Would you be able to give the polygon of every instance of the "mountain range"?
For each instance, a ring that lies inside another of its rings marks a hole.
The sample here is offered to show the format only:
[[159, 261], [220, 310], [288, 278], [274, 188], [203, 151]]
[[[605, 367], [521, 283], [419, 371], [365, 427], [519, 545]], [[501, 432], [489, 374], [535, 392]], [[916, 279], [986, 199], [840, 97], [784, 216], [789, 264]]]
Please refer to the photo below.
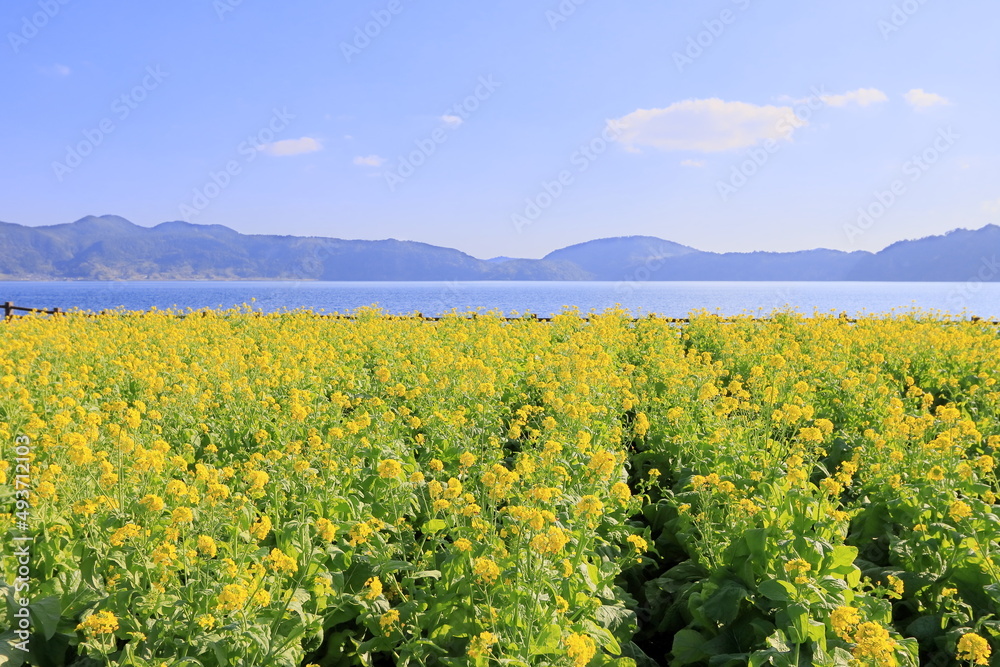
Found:
[[1000, 227], [991, 224], [977, 230], [958, 229], [943, 235], [897, 242], [878, 252], [819, 249], [785, 252], [713, 253], [645, 235], [599, 239], [565, 247], [538, 259], [499, 257], [483, 261], [455, 249], [395, 239], [373, 241], [272, 235], [244, 235], [222, 225], [200, 225], [177, 221], [165, 222], [148, 229], [117, 216], [89, 216], [72, 223], [32, 227], [0, 221], [0, 280], [172, 280], [176, 279], [357, 281], [364, 280], [576, 280], [643, 281], [649, 280], [866, 281], [1000, 281]]

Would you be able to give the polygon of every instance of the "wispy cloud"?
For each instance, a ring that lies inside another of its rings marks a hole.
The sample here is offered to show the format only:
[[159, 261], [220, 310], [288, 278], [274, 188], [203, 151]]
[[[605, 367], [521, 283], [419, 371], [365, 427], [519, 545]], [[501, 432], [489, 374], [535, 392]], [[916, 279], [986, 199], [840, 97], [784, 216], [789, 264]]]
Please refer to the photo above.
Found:
[[880, 103], [888, 101], [888, 96], [882, 91], [875, 88], [863, 88], [852, 91], [846, 92], [842, 94], [822, 95], [819, 99], [825, 104], [835, 107], [843, 107], [854, 104], [863, 107], [876, 103]]
[[946, 98], [937, 94], [927, 92], [922, 89], [912, 89], [904, 95], [907, 102], [912, 106], [919, 109], [937, 106], [951, 105], [951, 102]]
[[704, 167], [707, 165], [707, 161], [703, 160], [685, 159], [680, 163], [682, 166], [698, 168]]
[[360, 166], [377, 167], [381, 166], [385, 162], [385, 158], [377, 155], [371, 155], [367, 156], [358, 156], [354, 158], [353, 163]]
[[274, 156], [290, 156], [318, 151], [322, 149], [322, 144], [316, 139], [309, 137], [302, 137], [298, 139], [291, 139], [278, 141], [264, 145], [262, 149], [266, 154]]
[[790, 106], [761, 106], [744, 102], [728, 102], [717, 98], [685, 100], [660, 109], [639, 109], [615, 121], [622, 129], [619, 140], [627, 150], [634, 152], [645, 146], [667, 151], [719, 152], [749, 147], [768, 140], [790, 139], [794, 130], [807, 124], [796, 117]]
[[42, 73], [51, 76], [65, 77], [71, 75], [72, 71], [68, 66], [56, 63], [50, 66], [41, 67], [40, 69]]
[[456, 127], [460, 125], [464, 122], [462, 118], [455, 115], [446, 114], [440, 117], [442, 122], [451, 127]]

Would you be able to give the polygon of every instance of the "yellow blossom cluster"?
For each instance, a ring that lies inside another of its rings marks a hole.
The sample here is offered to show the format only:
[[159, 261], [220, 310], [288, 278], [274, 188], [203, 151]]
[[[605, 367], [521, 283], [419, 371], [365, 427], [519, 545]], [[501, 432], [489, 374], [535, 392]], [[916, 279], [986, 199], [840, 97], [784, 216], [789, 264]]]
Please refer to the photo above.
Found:
[[[760, 609], [794, 605], [795, 625], [769, 629], [860, 665], [905, 664], [916, 648], [887, 609], [943, 619], [935, 645], [953, 647], [958, 660], [987, 665], [998, 649], [995, 638], [966, 631], [989, 626], [976, 597], [1000, 584], [996, 457], [1000, 455], [1000, 339], [990, 323], [911, 314], [857, 319], [779, 312], [767, 320], [696, 313], [684, 324], [612, 310], [585, 316], [571, 309], [549, 320], [454, 313], [434, 322], [364, 309], [348, 319], [303, 311], [268, 314], [248, 310], [78, 315], [13, 319], [0, 332], [0, 440], [30, 439], [31, 491], [28, 501], [0, 510], [0, 532], [20, 538], [18, 511], [30, 511], [35, 565], [31, 586], [66, 601], [52, 645], [72, 645], [80, 658], [124, 665], [130, 660], [218, 662], [214, 647], [225, 646], [230, 664], [307, 663], [316, 646], [369, 647], [386, 659], [422, 664], [464, 655], [471, 664], [603, 664], [622, 659], [630, 624], [613, 622], [634, 604], [665, 605], [645, 584], [679, 573], [692, 580], [669, 597], [674, 610], [655, 608], [663, 628], [643, 628], [666, 647], [679, 636], [713, 648], [737, 633], [754, 663], [777, 644], [764, 636], [746, 639]], [[935, 586], [913, 586], [908, 574], [933, 569], [942, 552], [963, 566], [961, 576], [934, 571]], [[0, 462], [0, 482], [11, 487], [20, 473], [12, 456]], [[9, 556], [0, 559], [6, 582], [16, 581], [18, 563]], [[876, 565], [885, 573], [865, 580], [852, 562]], [[251, 638], [267, 638], [282, 656], [270, 655]], [[716, 604], [739, 589], [745, 603]]]

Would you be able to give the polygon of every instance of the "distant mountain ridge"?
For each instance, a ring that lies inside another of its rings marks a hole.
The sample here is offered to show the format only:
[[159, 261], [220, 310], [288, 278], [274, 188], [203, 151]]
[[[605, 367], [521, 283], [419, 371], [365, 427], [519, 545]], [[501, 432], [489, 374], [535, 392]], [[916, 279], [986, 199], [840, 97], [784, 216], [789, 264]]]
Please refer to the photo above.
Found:
[[898, 242], [878, 252], [818, 249], [790, 252], [713, 253], [654, 237], [635, 236], [598, 239], [556, 250], [539, 260], [499, 257], [483, 261], [458, 250], [411, 241], [387, 240], [371, 241], [272, 235], [245, 235], [221, 225], [199, 225], [179, 221], [165, 222], [150, 228], [138, 226], [119, 216], [88, 216], [72, 223], [35, 227], [0, 222], [0, 280], [172, 280], [176, 279], [361, 281], [366, 280], [433, 280], [440, 281], [511, 280], [594, 280], [617, 281], [677, 280], [836, 281], [1000, 281], [1000, 227], [990, 224], [978, 230], [958, 229], [943, 235]]

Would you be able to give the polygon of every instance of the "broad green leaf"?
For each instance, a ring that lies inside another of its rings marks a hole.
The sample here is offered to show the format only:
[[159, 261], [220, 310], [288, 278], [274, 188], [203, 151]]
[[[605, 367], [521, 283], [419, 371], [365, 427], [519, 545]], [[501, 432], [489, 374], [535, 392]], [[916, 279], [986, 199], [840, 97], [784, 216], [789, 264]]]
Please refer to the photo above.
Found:
[[790, 601], [792, 595], [795, 591], [795, 587], [790, 582], [774, 579], [762, 582], [759, 586], [759, 592], [766, 597], [775, 601]]
[[549, 624], [540, 632], [531, 647], [529, 652], [533, 655], [539, 655], [552, 653], [559, 650], [562, 632], [561, 627], [557, 624]]
[[605, 628], [596, 625], [591, 622], [589, 624], [590, 633], [592, 637], [598, 645], [612, 655], [616, 656], [621, 654], [621, 648], [619, 643], [612, 633]]
[[840, 545], [835, 547], [829, 557], [829, 569], [840, 574], [847, 574], [850, 570], [854, 568], [854, 563], [858, 555], [858, 549], [852, 546]]
[[59, 597], [51, 596], [32, 602], [29, 607], [29, 612], [33, 623], [36, 629], [41, 631], [46, 640], [50, 640], [56, 633], [61, 614], [61, 607]]
[[216, 659], [221, 667], [226, 667], [229, 663], [228, 657], [227, 642], [221, 641], [217, 641], [212, 643], [211, 647], [216, 658]]
[[809, 619], [807, 607], [800, 603], [790, 605], [777, 614], [776, 622], [779, 627], [783, 627], [788, 633], [789, 641], [794, 644], [801, 644], [806, 643], [809, 639], [809, 632], [808, 623]]
[[726, 580], [703, 602], [702, 610], [706, 617], [721, 624], [728, 624], [735, 620], [739, 612], [740, 604], [748, 595], [748, 590], [742, 585], [732, 580]]
[[942, 619], [936, 616], [925, 615], [919, 617], [906, 626], [906, 635], [913, 637], [921, 641], [929, 641], [941, 633], [942, 627]]
[[620, 604], [616, 605], [603, 605], [595, 610], [595, 618], [600, 625], [613, 632], [617, 632], [622, 626], [634, 628], [636, 617], [635, 613]]
[[704, 637], [696, 631], [691, 629], [682, 629], [674, 635], [671, 651], [674, 658], [673, 664], [680, 666], [696, 663], [701, 661], [706, 657], [702, 648], [705, 643]]
[[447, 526], [446, 522], [440, 519], [432, 519], [423, 524], [422, 530], [426, 533], [431, 534], [444, 530]]
[[27, 652], [22, 651], [14, 646], [13, 643], [20, 641], [13, 631], [9, 631], [0, 634], [0, 667], [19, 667], [24, 664], [28, 656]]

